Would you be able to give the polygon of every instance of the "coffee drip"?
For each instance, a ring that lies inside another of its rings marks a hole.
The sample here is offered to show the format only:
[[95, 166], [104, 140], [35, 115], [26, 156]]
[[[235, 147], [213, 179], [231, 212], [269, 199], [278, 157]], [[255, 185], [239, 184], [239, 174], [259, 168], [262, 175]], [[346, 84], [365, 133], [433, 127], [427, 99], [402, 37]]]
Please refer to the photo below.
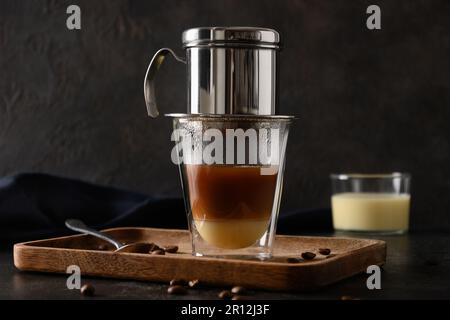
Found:
[[[197, 141], [195, 133], [208, 136], [207, 128], [216, 133], [224, 133], [234, 129], [248, 134], [236, 143], [244, 143], [242, 156], [248, 162], [231, 164], [203, 162], [197, 163], [180, 163], [180, 170], [193, 244], [193, 254], [208, 255], [209, 247], [231, 250], [252, 247], [266, 257], [270, 254], [280, 202], [285, 149], [289, 125], [293, 117], [277, 115], [278, 94], [277, 90], [278, 58], [280, 39], [279, 33], [272, 29], [248, 27], [203, 27], [190, 29], [183, 32], [182, 39], [185, 57], [181, 57], [168, 47], [158, 50], [151, 60], [144, 81], [144, 95], [149, 117], [158, 117], [159, 111], [155, 94], [155, 81], [157, 72], [166, 56], [170, 55], [186, 66], [187, 80], [187, 114], [167, 114], [174, 118], [174, 128], [180, 130], [182, 137]], [[272, 152], [267, 163], [249, 163], [248, 158], [256, 159], [256, 149], [248, 137], [249, 130], [254, 130], [255, 134], [266, 133], [264, 141], [276, 152], [277, 160]], [[229, 147], [228, 142], [220, 146], [235, 152], [241, 148], [234, 146]], [[267, 167], [276, 168], [273, 172], [263, 173]], [[277, 135], [266, 135], [271, 130], [275, 130]], [[194, 148], [189, 145], [186, 150]]]

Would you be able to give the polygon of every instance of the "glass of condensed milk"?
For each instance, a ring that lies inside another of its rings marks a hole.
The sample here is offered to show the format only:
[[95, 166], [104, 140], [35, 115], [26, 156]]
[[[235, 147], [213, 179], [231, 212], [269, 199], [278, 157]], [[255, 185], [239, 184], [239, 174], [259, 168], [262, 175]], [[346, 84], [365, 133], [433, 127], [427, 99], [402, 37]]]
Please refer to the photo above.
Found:
[[396, 172], [387, 174], [331, 174], [332, 190], [332, 195], [331, 199], [333, 224], [335, 230], [342, 231], [368, 232], [372, 233], [395, 234], [401, 234], [407, 232], [409, 224], [410, 208], [410, 186], [411, 176], [407, 173], [400, 173]]

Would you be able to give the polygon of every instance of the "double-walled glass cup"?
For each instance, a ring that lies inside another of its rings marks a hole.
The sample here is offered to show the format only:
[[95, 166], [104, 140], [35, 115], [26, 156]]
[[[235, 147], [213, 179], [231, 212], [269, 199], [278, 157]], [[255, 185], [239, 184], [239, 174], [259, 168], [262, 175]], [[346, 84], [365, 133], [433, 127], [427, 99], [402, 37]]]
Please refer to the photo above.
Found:
[[333, 225], [336, 230], [390, 234], [401, 234], [408, 230], [410, 210], [410, 175], [406, 173], [393, 173], [389, 174], [331, 174], [332, 190], [333, 194], [331, 199], [332, 207]]
[[180, 173], [192, 243], [192, 253], [197, 256], [210, 256], [244, 258], [258, 258], [263, 259], [271, 257], [282, 191], [285, 154], [289, 128], [293, 118], [286, 116], [255, 116], [233, 115], [228, 116], [202, 115], [168, 115], [173, 117], [174, 129], [171, 139], [176, 143], [172, 152], [172, 161], [179, 165]]

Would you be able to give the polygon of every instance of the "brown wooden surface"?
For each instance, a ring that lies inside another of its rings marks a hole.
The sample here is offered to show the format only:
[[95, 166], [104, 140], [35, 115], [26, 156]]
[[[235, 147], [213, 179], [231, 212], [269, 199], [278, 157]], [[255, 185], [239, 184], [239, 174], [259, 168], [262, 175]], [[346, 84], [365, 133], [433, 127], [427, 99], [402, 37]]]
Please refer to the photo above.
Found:
[[[277, 236], [275, 243], [274, 258], [269, 261], [257, 261], [194, 257], [190, 253], [189, 231], [145, 228], [117, 228], [105, 231], [123, 242], [132, 242], [145, 241], [154, 242], [160, 245], [179, 245], [179, 253], [160, 256], [130, 253], [115, 253], [111, 251], [100, 251], [96, 249], [103, 241], [90, 236], [80, 235], [21, 243], [14, 246], [14, 265], [21, 270], [64, 273], [69, 265], [78, 265], [83, 275], [143, 280], [148, 281], [167, 282], [174, 278], [185, 279], [200, 279], [205, 285], [228, 286], [239, 284], [246, 287], [276, 290], [313, 290], [338, 281], [366, 270], [367, 266], [374, 264], [381, 265], [385, 263], [386, 253], [386, 245], [384, 241], [366, 239], [321, 237]], [[330, 248], [335, 256], [327, 258], [318, 254], [314, 260], [293, 264], [285, 262], [287, 257], [299, 257], [302, 252], [307, 251], [318, 253], [318, 248]]]

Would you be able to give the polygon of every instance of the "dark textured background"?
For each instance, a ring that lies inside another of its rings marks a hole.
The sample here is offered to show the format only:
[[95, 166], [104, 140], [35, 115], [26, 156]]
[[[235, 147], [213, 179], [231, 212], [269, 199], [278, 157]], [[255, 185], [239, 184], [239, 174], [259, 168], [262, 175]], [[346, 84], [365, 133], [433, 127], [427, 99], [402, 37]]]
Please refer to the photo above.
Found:
[[[285, 46], [281, 56], [280, 99], [282, 113], [301, 115], [290, 136], [283, 203], [283, 210], [328, 206], [330, 193], [328, 173], [345, 171], [407, 171], [413, 174], [413, 226], [417, 228], [450, 227], [449, 165], [450, 91], [450, 0], [359, 1], [311, 0], [285, 1], [238, 0], [218, 1], [75, 1], [1, 0], [0, 8], [0, 176], [25, 171], [48, 172], [160, 195], [181, 195], [176, 167], [170, 162], [170, 120], [161, 118], [153, 121], [146, 116], [142, 90], [143, 76], [152, 54], [160, 47], [169, 46], [181, 53], [181, 32], [188, 27], [218, 25], [249, 25], [276, 28], [281, 34]], [[161, 70], [157, 91], [164, 112], [185, 112], [185, 72], [181, 66], [170, 61]], [[65, 27], [66, 9], [69, 4], [79, 4], [82, 10], [82, 31], [70, 31]], [[382, 8], [382, 31], [368, 31], [365, 26], [367, 5], [375, 3]]]

